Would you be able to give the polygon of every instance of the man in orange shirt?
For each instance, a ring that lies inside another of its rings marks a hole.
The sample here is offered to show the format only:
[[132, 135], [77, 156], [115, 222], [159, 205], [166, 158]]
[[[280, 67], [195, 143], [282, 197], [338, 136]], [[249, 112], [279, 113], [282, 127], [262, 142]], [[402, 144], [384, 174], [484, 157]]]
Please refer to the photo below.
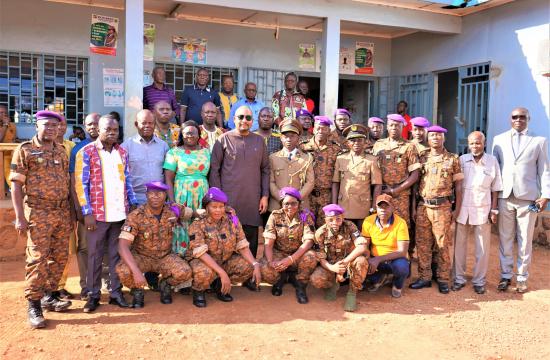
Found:
[[371, 282], [372, 285], [367, 289], [370, 292], [376, 292], [385, 282], [388, 276], [393, 274], [392, 298], [400, 298], [404, 282], [409, 274], [409, 261], [407, 258], [409, 242], [409, 234], [405, 220], [395, 214], [391, 196], [387, 194], [381, 194], [376, 199], [376, 209], [377, 213], [367, 217], [363, 223], [362, 230], [362, 236], [366, 238], [371, 245], [371, 256], [368, 260], [369, 264], [367, 281]]

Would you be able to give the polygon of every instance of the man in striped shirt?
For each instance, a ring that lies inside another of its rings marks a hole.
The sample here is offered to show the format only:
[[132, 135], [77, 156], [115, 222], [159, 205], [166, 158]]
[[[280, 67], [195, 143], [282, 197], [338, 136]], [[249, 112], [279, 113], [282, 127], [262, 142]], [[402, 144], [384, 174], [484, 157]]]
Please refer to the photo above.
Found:
[[165, 85], [165, 80], [166, 76], [165, 71], [162, 67], [155, 67], [152, 72], [153, 82], [152, 84], [143, 88], [143, 108], [153, 111], [156, 103], [160, 101], [165, 101], [169, 103], [173, 112], [171, 118], [177, 115], [179, 116], [180, 108], [177, 102], [175, 94], [173, 90]]

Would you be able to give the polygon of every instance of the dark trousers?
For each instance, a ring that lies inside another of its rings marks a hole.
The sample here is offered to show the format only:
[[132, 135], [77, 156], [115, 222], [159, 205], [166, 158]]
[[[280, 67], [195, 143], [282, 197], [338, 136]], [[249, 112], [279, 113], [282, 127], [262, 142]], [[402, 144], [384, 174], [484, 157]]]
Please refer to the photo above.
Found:
[[251, 250], [253, 256], [256, 257], [258, 245], [258, 226], [246, 225], [242, 225], [243, 230], [248, 241], [250, 245], [250, 252]]
[[378, 282], [383, 274], [393, 274], [393, 285], [398, 289], [402, 289], [405, 281], [409, 274], [409, 262], [406, 258], [402, 257], [396, 259], [383, 262], [379, 264], [376, 272], [368, 276], [368, 280], [374, 283]]
[[96, 221], [97, 228], [93, 231], [87, 231], [88, 253], [88, 260], [87, 279], [86, 284], [91, 298], [99, 299], [101, 294], [101, 282], [102, 264], [106, 245], [107, 246], [110, 286], [111, 297], [117, 297], [121, 295], [121, 290], [122, 286], [115, 270], [115, 268], [120, 258], [118, 251], [118, 240], [124, 221], [116, 222], [104, 222]]

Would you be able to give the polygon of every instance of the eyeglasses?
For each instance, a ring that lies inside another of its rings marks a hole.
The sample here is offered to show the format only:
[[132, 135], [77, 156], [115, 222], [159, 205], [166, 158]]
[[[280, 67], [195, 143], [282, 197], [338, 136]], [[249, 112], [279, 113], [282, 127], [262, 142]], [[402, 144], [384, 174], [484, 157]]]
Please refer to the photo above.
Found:
[[298, 206], [298, 202], [294, 201], [289, 201], [291, 202], [283, 203], [282, 202], [282, 206], [285, 207], [294, 207]]
[[250, 115], [237, 115], [236, 117], [240, 120], [246, 119], [246, 121], [252, 121], [252, 116]]
[[512, 115], [512, 119], [514, 120], [518, 120], [519, 119], [523, 120], [527, 119], [527, 116], [525, 115]]

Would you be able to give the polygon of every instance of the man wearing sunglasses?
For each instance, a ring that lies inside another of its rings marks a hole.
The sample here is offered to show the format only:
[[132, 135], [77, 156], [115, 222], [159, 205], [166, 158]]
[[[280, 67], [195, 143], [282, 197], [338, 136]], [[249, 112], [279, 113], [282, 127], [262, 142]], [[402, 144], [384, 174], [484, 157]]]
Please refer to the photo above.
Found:
[[543, 136], [537, 136], [527, 128], [530, 119], [529, 112], [526, 108], [519, 107], [513, 110], [510, 117], [511, 129], [495, 137], [493, 143], [493, 154], [497, 159], [502, 170], [503, 190], [499, 195], [498, 221], [500, 244], [499, 251], [501, 270], [501, 279], [497, 287], [498, 291], [506, 291], [510, 285], [513, 274], [514, 264], [513, 248], [516, 240], [518, 245], [516, 287], [517, 293], [523, 293], [527, 291], [528, 270], [532, 254], [532, 241], [537, 212], [545, 209], [550, 196], [550, 165], [548, 157], [548, 139]]
[[258, 228], [262, 223], [261, 215], [267, 211], [269, 194], [269, 178], [270, 172], [267, 148], [262, 136], [250, 131], [253, 120], [252, 110], [246, 106], [241, 106], [236, 110], [234, 119], [235, 129], [226, 133], [219, 137], [212, 151], [209, 181], [211, 187], [217, 187], [223, 190], [228, 197], [228, 205], [235, 209], [250, 245], [250, 249], [256, 257], [258, 242]]

